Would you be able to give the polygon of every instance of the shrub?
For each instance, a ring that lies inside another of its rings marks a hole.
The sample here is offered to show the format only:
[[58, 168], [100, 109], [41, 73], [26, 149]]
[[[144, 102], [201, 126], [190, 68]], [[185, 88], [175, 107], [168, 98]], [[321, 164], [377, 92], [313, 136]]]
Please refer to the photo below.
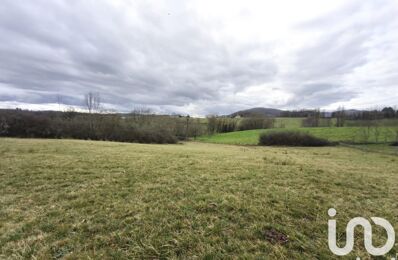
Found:
[[16, 110], [0, 110], [0, 136], [28, 138], [68, 138], [128, 142], [151, 143], [177, 143], [176, 133], [166, 127], [169, 122], [159, 117], [146, 117], [148, 122], [144, 123], [143, 121], [136, 123], [131, 122], [127, 119], [118, 114], [93, 114], [65, 112], [66, 113], [49, 111], [43, 112], [39, 112]]
[[328, 140], [315, 137], [307, 133], [300, 132], [294, 131], [286, 131], [282, 132], [261, 133], [259, 140], [259, 145], [280, 146], [327, 146], [332, 144]]

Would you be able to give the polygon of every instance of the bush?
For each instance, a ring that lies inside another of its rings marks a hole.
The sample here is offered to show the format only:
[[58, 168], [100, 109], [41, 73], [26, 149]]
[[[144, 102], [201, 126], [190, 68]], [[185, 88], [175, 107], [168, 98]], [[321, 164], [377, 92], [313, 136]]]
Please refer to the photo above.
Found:
[[324, 146], [333, 145], [328, 140], [320, 138], [315, 137], [309, 134], [295, 131], [286, 131], [282, 132], [261, 133], [259, 140], [259, 145], [280, 146]]
[[127, 142], [152, 143], [177, 143], [176, 134], [171, 129], [167, 129], [168, 121], [164, 120], [160, 117], [146, 117], [148, 123], [140, 122], [134, 123], [118, 114], [93, 114], [69, 112], [39, 112], [16, 110], [0, 110], [0, 136], [28, 138], [67, 138]]
[[392, 146], [398, 146], [398, 142], [395, 142], [390, 145]]

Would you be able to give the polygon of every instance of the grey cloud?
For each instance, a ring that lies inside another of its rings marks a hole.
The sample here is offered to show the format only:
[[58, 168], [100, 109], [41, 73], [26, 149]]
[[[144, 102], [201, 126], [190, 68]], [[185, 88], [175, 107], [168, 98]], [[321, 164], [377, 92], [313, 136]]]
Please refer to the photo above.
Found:
[[[264, 44], [253, 39], [252, 43], [231, 47], [228, 41], [216, 41], [198, 16], [180, 1], [167, 2], [168, 9], [156, 8], [145, 2], [136, 5], [133, 13], [116, 7], [104, 0], [96, 1], [69, 1], [63, 0], [47, 1], [41, 0], [27, 1], [3, 0], [0, 6], [0, 82], [9, 86], [10, 93], [1, 92], [0, 101], [16, 101], [36, 104], [53, 103], [58, 94], [67, 105], [80, 105], [84, 94], [90, 91], [100, 92], [105, 102], [123, 109], [130, 109], [133, 105], [158, 106], [162, 110], [181, 109], [192, 104], [196, 105], [198, 113], [227, 113], [244, 108], [245, 104], [242, 100], [234, 99], [234, 104], [226, 103], [225, 96], [244, 91], [249, 87], [268, 83], [281, 82], [275, 88], [293, 95], [286, 107], [325, 106], [340, 101], [346, 101], [361, 94], [343, 81], [343, 77], [370, 62], [367, 58], [373, 47], [367, 45], [368, 40], [395, 30], [392, 25], [384, 26], [387, 18], [395, 21], [387, 7], [383, 8], [383, 16], [379, 15], [370, 21], [349, 17], [375, 6], [372, 2], [356, 1], [333, 13], [298, 26], [300, 31], [321, 31], [320, 38], [316, 37], [304, 47], [292, 54], [292, 70], [282, 75], [273, 52], [279, 43]], [[388, 85], [396, 75], [391, 75], [381, 81]], [[252, 53], [262, 53], [265, 58], [254, 60]], [[396, 51], [396, 44], [392, 40], [391, 49]], [[390, 1], [384, 2], [391, 5]]]
[[[146, 27], [124, 23], [123, 13], [108, 6], [102, 1], [88, 4], [72, 1], [38, 1], [32, 2], [4, 1], [0, 10], [0, 29], [5, 40], [0, 45], [0, 54], [2, 58], [0, 65], [1, 74], [0, 81], [28, 91], [53, 91], [54, 95], [59, 92], [78, 97], [89, 91], [97, 91], [103, 93], [110, 104], [135, 103], [158, 105], [182, 105], [201, 99], [220, 99], [220, 88], [241, 89], [258, 82], [269, 81], [275, 73], [276, 67], [269, 59], [262, 62], [253, 62], [249, 59], [226, 51], [224, 47], [216, 44], [204, 29], [194, 25], [196, 21], [187, 14], [181, 14], [182, 23], [177, 32], [170, 33], [174, 28], [167, 28], [169, 16], [153, 16], [151, 10], [144, 8], [138, 11]], [[25, 96], [26, 102], [39, 102]], [[43, 96], [42, 102], [49, 96]]]
[[[387, 0], [378, 2], [372, 1], [355, 1], [350, 3], [330, 14], [301, 24], [297, 27], [304, 32], [314, 32], [314, 40], [295, 53], [294, 69], [285, 76], [290, 84], [288, 90], [295, 95], [289, 101], [287, 105], [292, 106], [320, 107], [327, 106], [336, 102], [344, 102], [360, 96], [362, 92], [366, 91], [366, 85], [371, 86], [370, 79], [367, 84], [361, 86], [351, 82], [347, 83], [345, 79], [363, 66], [377, 62], [371, 55], [376, 52], [385, 52], [388, 47], [391, 54], [398, 48], [397, 43], [389, 43], [388, 35], [397, 31], [397, 22], [395, 18], [397, 9], [396, 2]], [[379, 87], [381, 83], [387, 88], [392, 82], [396, 82], [396, 75], [390, 74], [377, 79]], [[381, 44], [376, 46], [372, 43], [375, 39], [382, 40]], [[379, 57], [380, 60], [387, 57]], [[378, 12], [374, 13], [377, 8]]]
[[354, 69], [366, 63], [366, 55], [368, 50], [363, 46], [367, 38], [363, 33], [359, 32], [354, 28], [350, 28], [342, 31], [326, 35], [318, 42], [312, 46], [306, 48], [299, 52], [296, 63], [297, 71], [295, 72], [301, 80], [311, 80], [333, 76], [340, 76], [344, 74], [349, 73]]
[[342, 86], [325, 83], [314, 83], [312, 84], [307, 84], [299, 87], [297, 91], [297, 95], [288, 102], [293, 105], [299, 105], [303, 107], [310, 108], [317, 108], [326, 106], [339, 101], [348, 101], [359, 94], [348, 89], [344, 89]]

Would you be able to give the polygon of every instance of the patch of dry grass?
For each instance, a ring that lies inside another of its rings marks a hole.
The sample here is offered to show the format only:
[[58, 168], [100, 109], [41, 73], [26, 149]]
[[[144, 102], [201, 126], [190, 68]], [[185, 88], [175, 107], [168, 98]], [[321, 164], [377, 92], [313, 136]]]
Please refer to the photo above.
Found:
[[[62, 140], [0, 139], [0, 258], [127, 258], [204, 258], [211, 259], [230, 258], [327, 259], [333, 257], [327, 246], [327, 210], [331, 207], [337, 208], [339, 229], [343, 230], [348, 220], [356, 216], [377, 216], [387, 218], [398, 231], [398, 209], [397, 205], [398, 163], [394, 156], [341, 147], [313, 148], [280, 148], [248, 147], [195, 143], [187, 143], [180, 145], [152, 145]], [[366, 256], [361, 237], [358, 232], [355, 251], [351, 256]], [[286, 243], [272, 242], [267, 236], [271, 231], [272, 237], [288, 239]], [[379, 232], [375, 238], [378, 243], [382, 242], [383, 233]]]

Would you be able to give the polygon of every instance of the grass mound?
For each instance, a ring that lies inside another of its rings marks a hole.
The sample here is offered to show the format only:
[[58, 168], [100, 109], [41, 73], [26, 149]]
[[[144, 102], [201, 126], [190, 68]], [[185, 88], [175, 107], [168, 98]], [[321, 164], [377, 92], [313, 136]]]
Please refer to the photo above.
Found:
[[283, 132], [279, 132], [261, 133], [259, 140], [259, 145], [278, 146], [312, 146], [310, 147], [328, 146], [332, 144], [332, 143], [325, 139], [319, 138], [306, 133], [295, 131], [285, 131]]

